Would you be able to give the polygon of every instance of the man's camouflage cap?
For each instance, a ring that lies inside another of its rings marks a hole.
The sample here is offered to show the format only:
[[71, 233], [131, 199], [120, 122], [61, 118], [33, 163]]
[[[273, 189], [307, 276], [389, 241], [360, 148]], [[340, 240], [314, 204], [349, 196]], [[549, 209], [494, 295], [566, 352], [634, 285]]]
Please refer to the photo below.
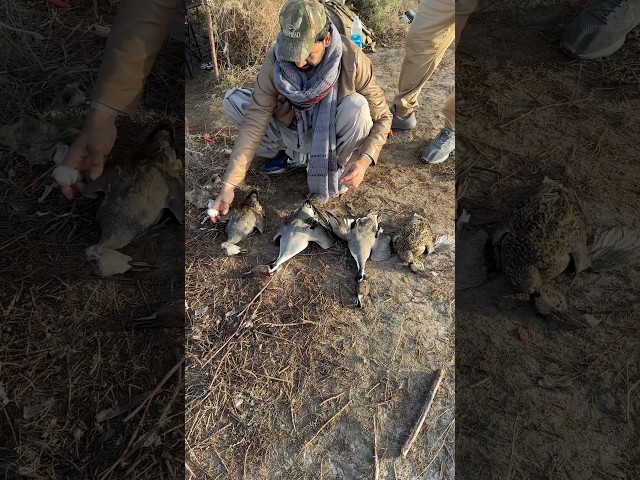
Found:
[[317, 0], [287, 0], [281, 9], [279, 18], [281, 30], [278, 36], [276, 45], [278, 57], [283, 60], [295, 62], [305, 60], [309, 55], [318, 35], [326, 25], [327, 19], [324, 5]]

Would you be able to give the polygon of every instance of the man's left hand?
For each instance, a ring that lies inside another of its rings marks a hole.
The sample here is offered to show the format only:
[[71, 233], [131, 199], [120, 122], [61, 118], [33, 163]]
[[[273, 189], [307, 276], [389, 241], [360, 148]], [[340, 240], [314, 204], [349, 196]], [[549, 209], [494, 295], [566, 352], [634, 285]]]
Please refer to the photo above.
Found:
[[366, 170], [367, 170], [371, 163], [370, 158], [366, 155], [362, 155], [354, 162], [350, 163], [345, 166], [343, 174], [340, 179], [340, 183], [351, 189], [356, 189], [362, 182], [364, 178]]

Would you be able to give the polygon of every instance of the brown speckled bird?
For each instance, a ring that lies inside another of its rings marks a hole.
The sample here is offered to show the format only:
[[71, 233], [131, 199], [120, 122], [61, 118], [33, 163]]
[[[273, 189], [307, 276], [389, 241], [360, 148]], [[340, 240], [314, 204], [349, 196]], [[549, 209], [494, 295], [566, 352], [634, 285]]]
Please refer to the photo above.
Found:
[[405, 223], [398, 234], [394, 235], [393, 242], [395, 250], [402, 262], [407, 263], [412, 271], [420, 270], [424, 268], [419, 259], [425, 252], [428, 254], [432, 253], [434, 249], [433, 242], [433, 234], [427, 219], [416, 213], [405, 222]]
[[501, 235], [501, 264], [504, 271], [514, 285], [525, 293], [538, 293], [545, 282], [556, 277], [566, 270], [573, 259], [577, 273], [589, 267], [587, 247], [586, 222], [580, 200], [574, 191], [555, 181], [545, 178], [539, 189], [529, 198], [520, 204], [516, 210], [510, 214], [507, 230]]
[[176, 155], [172, 126], [161, 124], [154, 129], [128, 164], [108, 169], [99, 179], [88, 185], [85, 192], [85, 196], [94, 196], [98, 193], [103, 193], [104, 197], [97, 213], [97, 219], [101, 226], [101, 238], [98, 244], [87, 248], [86, 254], [90, 261], [94, 262], [94, 269], [99, 276], [107, 276], [125, 272], [131, 268], [131, 258], [115, 250], [124, 247], [147, 229], [159, 221], [165, 208], [169, 209], [180, 223], [184, 223], [184, 194], [183, 163]]
[[240, 248], [237, 244], [255, 231], [263, 234], [264, 228], [264, 211], [258, 200], [258, 192], [254, 190], [248, 194], [242, 206], [231, 213], [226, 228], [227, 240], [220, 245], [225, 251], [228, 256], [235, 255], [241, 252]]
[[588, 268], [590, 263], [587, 245], [586, 222], [580, 199], [573, 190], [564, 186], [560, 182], [545, 178], [540, 186], [531, 197], [522, 202], [510, 215], [507, 226], [500, 234], [500, 266], [511, 282], [518, 290], [528, 294], [537, 312], [544, 315], [565, 313], [567, 309], [565, 298], [560, 298], [550, 282], [566, 270], [573, 263], [576, 274]]

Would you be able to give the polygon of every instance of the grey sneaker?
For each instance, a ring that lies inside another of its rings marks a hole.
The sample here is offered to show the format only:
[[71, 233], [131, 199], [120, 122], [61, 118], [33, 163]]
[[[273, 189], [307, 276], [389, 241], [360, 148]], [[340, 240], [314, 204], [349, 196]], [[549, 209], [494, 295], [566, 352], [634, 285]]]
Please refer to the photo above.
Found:
[[600, 0], [591, 4], [575, 17], [566, 28], [560, 46], [568, 53], [582, 59], [595, 59], [608, 56], [614, 53], [624, 44], [627, 34], [640, 23], [640, 2], [636, 0]]
[[444, 162], [455, 148], [455, 132], [448, 128], [442, 128], [438, 135], [436, 137], [424, 150], [422, 156], [422, 160], [429, 164], [438, 164]]
[[393, 130], [408, 130], [412, 129], [417, 125], [417, 121], [415, 116], [415, 112], [411, 112], [410, 115], [405, 118], [398, 117], [395, 112], [395, 105], [392, 105], [391, 110], [393, 116], [391, 128]]

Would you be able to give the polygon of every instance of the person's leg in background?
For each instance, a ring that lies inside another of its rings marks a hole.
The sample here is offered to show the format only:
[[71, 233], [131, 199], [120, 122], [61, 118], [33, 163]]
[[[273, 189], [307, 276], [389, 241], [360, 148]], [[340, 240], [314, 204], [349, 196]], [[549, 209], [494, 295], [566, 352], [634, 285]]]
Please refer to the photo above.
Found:
[[569, 54], [582, 59], [597, 59], [611, 55], [621, 48], [625, 42], [627, 34], [640, 24], [640, 0], [603, 0], [598, 2], [591, 3], [567, 25], [561, 43], [561, 48]]
[[[443, 107], [442, 112], [445, 118], [445, 125], [436, 137], [425, 149], [422, 156], [423, 161], [432, 164], [436, 164], [444, 162], [455, 148], [455, 88], [447, 98]], [[477, 6], [477, 0], [456, 0], [455, 23], [455, 46], [459, 45], [460, 37], [469, 16], [474, 12]]]
[[394, 115], [391, 130], [407, 130], [415, 127], [416, 123], [415, 112], [418, 106], [418, 99], [421, 89], [431, 76], [439, 64], [445, 52], [455, 38], [455, 11], [454, 0], [421, 0], [418, 6], [416, 16], [408, 31], [405, 48], [405, 55], [399, 78], [398, 92], [394, 99], [391, 109]]

